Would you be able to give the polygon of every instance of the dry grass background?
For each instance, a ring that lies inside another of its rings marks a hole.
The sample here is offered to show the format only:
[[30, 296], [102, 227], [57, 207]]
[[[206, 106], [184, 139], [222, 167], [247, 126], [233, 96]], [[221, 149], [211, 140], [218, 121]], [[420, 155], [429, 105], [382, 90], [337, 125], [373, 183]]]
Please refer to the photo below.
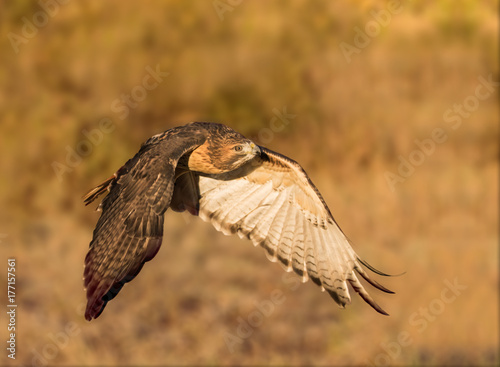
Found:
[[[47, 365], [354, 365], [389, 363], [395, 365], [498, 364], [498, 88], [455, 130], [442, 118], [445, 111], [474, 93], [480, 75], [498, 81], [498, 1], [402, 1], [402, 11], [348, 63], [339, 48], [341, 42], [353, 43], [356, 27], [363, 28], [372, 18], [369, 11], [387, 9], [386, 1], [319, 2], [237, 2], [220, 20], [211, 2], [126, 2], [114, 1], [68, 2], [15, 53], [7, 34], [22, 35], [23, 16], [30, 20], [41, 8], [36, 1], [0, 2], [0, 102], [2, 178], [0, 182], [0, 220], [2, 273], [6, 273], [6, 258], [17, 257], [18, 315], [17, 360], [11, 361], [3, 350], [0, 364]], [[193, 120], [221, 121], [259, 141], [259, 134], [283, 106], [296, 117], [265, 145], [299, 161], [317, 184], [342, 228], [353, 239], [357, 252], [375, 266], [390, 273], [407, 272], [403, 276], [380, 280], [398, 294], [392, 295], [370, 292], [392, 316], [379, 316], [357, 296], [344, 311], [310, 282], [294, 290], [278, 265], [269, 263], [261, 249], [254, 249], [250, 242], [224, 236], [199, 219], [168, 212], [162, 250], [106, 309], [100, 318], [88, 324], [83, 317], [82, 265], [98, 214], [82, 204], [80, 196], [123, 164], [149, 136]], [[407, 158], [416, 148], [414, 140], [429, 138], [434, 128], [443, 128], [449, 136], [404, 183], [397, 184], [392, 192], [383, 174], [397, 171], [400, 156]], [[72, 170], [58, 179], [51, 165], [55, 161], [66, 165], [66, 150], [86, 139], [81, 130], [97, 129], [102, 118], [110, 118], [115, 128]], [[171, 74], [123, 119], [111, 107], [114, 100], [141, 83], [147, 65]], [[240, 317], [245, 319], [278, 288], [286, 300], [231, 352], [223, 339], [227, 332], [236, 335]], [[439, 309], [445, 279], [467, 286], [454, 301]], [[416, 314], [429, 305], [433, 309], [425, 326]], [[395, 344], [402, 332], [412, 340], [399, 349]], [[0, 336], [8, 338], [3, 315]], [[381, 347], [390, 342], [392, 357]]]

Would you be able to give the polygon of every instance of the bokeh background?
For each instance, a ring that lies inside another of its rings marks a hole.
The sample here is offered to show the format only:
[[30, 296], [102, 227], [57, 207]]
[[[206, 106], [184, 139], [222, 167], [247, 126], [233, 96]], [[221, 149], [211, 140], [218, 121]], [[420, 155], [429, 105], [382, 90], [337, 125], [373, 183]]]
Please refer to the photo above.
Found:
[[[27, 365], [428, 365], [489, 365], [498, 363], [498, 40], [498, 1], [289, 1], [126, 2], [122, 1], [17, 1], [0, 1], [0, 148], [2, 173], [0, 183], [1, 285], [6, 283], [7, 258], [17, 258], [17, 359], [12, 361], [3, 347], [0, 364]], [[168, 212], [162, 249], [133, 282], [128, 284], [97, 320], [87, 323], [82, 314], [85, 298], [82, 282], [83, 262], [99, 212], [82, 204], [82, 194], [108, 177], [139, 149], [140, 144], [152, 135], [194, 120], [221, 122], [300, 162], [323, 194], [339, 224], [351, 238], [359, 255], [381, 270], [403, 276], [378, 280], [397, 293], [389, 296], [372, 288], [370, 293], [392, 316], [380, 316], [354, 294], [352, 304], [343, 311], [311, 282], [300, 286], [247, 241], [221, 235], [206, 223], [187, 214]], [[257, 304], [270, 300], [274, 291], [282, 292], [282, 302], [259, 320]], [[148, 90], [141, 88], [148, 68], [169, 74]], [[447, 139], [419, 154], [417, 142], [431, 138], [438, 128]], [[418, 163], [401, 176], [401, 161], [411, 159]], [[7, 341], [7, 320], [2, 309], [0, 336]], [[494, 82], [481, 90], [481, 100], [474, 97], [482, 78]], [[470, 111], [452, 112], [466, 102]], [[1, 304], [6, 304], [6, 290], [2, 285]], [[346, 57], [345, 46], [355, 47], [360, 46]], [[242, 330], [250, 318], [257, 326]], [[286, 112], [285, 124], [276, 117]], [[372, 36], [357, 35], [368, 30]]]

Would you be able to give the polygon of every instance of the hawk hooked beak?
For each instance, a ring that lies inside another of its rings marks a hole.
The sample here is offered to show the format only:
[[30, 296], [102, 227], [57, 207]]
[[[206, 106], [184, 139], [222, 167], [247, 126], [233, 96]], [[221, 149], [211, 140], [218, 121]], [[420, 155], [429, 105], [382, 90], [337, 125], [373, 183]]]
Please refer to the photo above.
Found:
[[252, 149], [252, 153], [256, 156], [259, 155], [260, 157], [261, 153], [261, 150], [259, 146], [252, 142], [251, 144], [250, 142], [250, 148]]

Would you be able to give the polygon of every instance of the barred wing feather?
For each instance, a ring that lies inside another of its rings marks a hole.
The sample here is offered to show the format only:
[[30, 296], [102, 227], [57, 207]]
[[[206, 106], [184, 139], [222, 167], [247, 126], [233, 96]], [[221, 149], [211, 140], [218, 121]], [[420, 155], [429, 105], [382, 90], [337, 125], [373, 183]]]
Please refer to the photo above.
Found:
[[341, 308], [351, 302], [347, 282], [369, 304], [380, 313], [387, 314], [371, 297], [360, 282], [356, 273], [377, 288], [388, 293], [393, 293], [367, 276], [361, 264], [381, 275], [387, 275], [377, 271], [359, 259], [346, 237], [335, 221], [319, 192], [299, 164], [288, 158], [261, 147], [262, 154], [238, 169], [228, 173], [213, 175], [199, 175], [199, 216], [204, 220], [213, 224], [216, 229], [228, 235], [237, 233], [241, 238], [248, 238], [256, 245], [262, 246], [266, 251], [267, 257], [274, 262], [279, 261], [286, 271], [294, 271], [302, 277], [304, 283], [309, 277], [324, 290], [328, 292]]

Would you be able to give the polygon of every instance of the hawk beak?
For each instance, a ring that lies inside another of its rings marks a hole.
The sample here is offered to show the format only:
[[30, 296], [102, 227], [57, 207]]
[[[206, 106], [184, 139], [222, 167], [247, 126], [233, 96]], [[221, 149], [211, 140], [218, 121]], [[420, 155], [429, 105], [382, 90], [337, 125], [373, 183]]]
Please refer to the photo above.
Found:
[[253, 143], [251, 143], [250, 146], [252, 148], [252, 152], [256, 155], [261, 155], [261, 150], [259, 146]]

